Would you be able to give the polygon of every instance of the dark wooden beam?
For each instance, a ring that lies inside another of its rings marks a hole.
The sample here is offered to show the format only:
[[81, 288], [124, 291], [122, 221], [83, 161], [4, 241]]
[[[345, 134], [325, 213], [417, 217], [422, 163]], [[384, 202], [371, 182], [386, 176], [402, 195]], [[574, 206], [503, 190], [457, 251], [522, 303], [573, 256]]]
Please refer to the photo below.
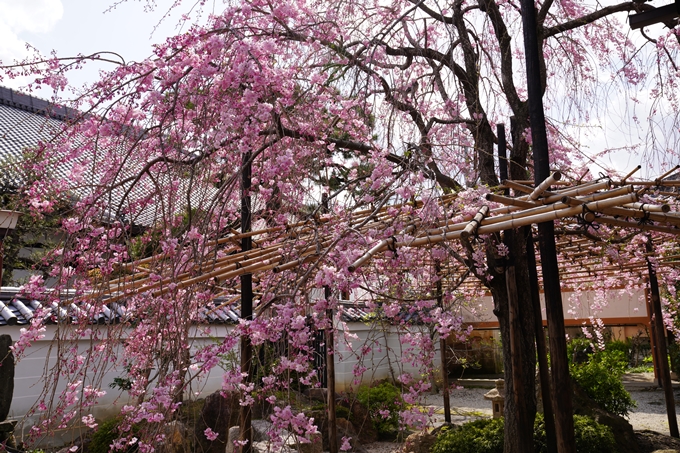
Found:
[[646, 244], [647, 258], [649, 277], [650, 298], [654, 317], [654, 331], [656, 343], [656, 351], [658, 352], [657, 363], [659, 367], [659, 379], [662, 385], [664, 391], [669, 427], [670, 435], [677, 438], [680, 437], [675, 409], [675, 404], [668, 362], [668, 355], [663, 317], [661, 307], [661, 302], [656, 271], [652, 263], [649, 258], [649, 254], [654, 253], [654, 248], [652, 244], [652, 239], [649, 235]]
[[[248, 233], [251, 229], [251, 198], [250, 194], [252, 169], [251, 152], [243, 154], [241, 177], [241, 233]], [[253, 434], [252, 429], [252, 405], [241, 405], [239, 416], [239, 439], [242, 444], [240, 448], [241, 453], [252, 453]], [[241, 290], [241, 318], [247, 321], [253, 320], [253, 299], [252, 274], [245, 274], [240, 276]], [[252, 344], [249, 337], [243, 334], [240, 341], [241, 372], [245, 379], [246, 386], [252, 382]], [[252, 238], [248, 236], [241, 239], [241, 250], [245, 252], [252, 249]]]
[[[550, 341], [553, 405], [555, 412], [557, 447], [559, 453], [575, 453], [572, 393], [571, 382], [568, 365], [563, 311], [553, 222], [546, 222], [538, 225], [538, 233], [546, 301], [546, 308]], [[526, 61], [528, 100], [534, 163], [534, 181], [537, 186], [550, 176], [548, 143], [542, 99], [543, 91], [540, 64], [539, 47], [535, 6], [533, 0], [521, 0], [521, 9]]]

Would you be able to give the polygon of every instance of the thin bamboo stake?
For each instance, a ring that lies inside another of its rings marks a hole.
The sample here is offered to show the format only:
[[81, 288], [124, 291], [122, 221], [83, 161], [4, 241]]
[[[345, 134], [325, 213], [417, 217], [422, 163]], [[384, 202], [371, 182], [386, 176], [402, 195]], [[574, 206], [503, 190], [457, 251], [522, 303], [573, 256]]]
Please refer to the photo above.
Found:
[[626, 180], [630, 177], [635, 173], [641, 169], [641, 165], [639, 165], [634, 169], [621, 180], [620, 184], [622, 185], [626, 184]]
[[[659, 185], [665, 177], [669, 176], [672, 173], [679, 169], [680, 169], [680, 165], [676, 165], [675, 167], [669, 170], [657, 178], [656, 177], [655, 182]], [[677, 437], [679, 436], [674, 436]]]
[[677, 228], [674, 228], [661, 226], [645, 224], [641, 224], [634, 222], [630, 222], [605, 216], [597, 217], [597, 221], [603, 223], [614, 226], [633, 228], [639, 229], [645, 231], [653, 231], [676, 235], [680, 232]]

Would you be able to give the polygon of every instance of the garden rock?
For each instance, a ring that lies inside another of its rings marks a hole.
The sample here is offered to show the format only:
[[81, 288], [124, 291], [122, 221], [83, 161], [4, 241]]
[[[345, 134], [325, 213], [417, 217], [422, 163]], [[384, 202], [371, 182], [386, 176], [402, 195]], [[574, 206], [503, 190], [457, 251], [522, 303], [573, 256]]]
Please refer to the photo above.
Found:
[[365, 453], [366, 451], [361, 445], [358, 433], [353, 425], [349, 420], [342, 418], [338, 418], [336, 421], [337, 427], [338, 441], [342, 443], [342, 438], [345, 437], [350, 438], [349, 442], [351, 447], [351, 451], [361, 453]]
[[299, 443], [297, 446], [297, 450], [301, 453], [323, 453], [323, 443], [321, 434], [316, 434], [312, 436], [310, 443]]
[[186, 451], [188, 446], [187, 433], [187, 428], [183, 423], [177, 420], [175, 420], [163, 426], [162, 431], [165, 436], [165, 445], [157, 449], [160, 453], [180, 453]]
[[425, 431], [417, 432], [410, 435], [406, 439], [404, 445], [400, 451], [402, 453], [429, 453], [436, 440], [435, 436]]
[[356, 431], [361, 443], [371, 443], [378, 440], [378, 433], [368, 410], [363, 404], [355, 400], [350, 404], [346, 403], [342, 405], [350, 410], [350, 420]]
[[305, 390], [304, 391], [304, 395], [310, 399], [316, 401], [325, 402], [327, 398], [328, 392], [328, 388], [310, 388]]
[[573, 383], [574, 391], [574, 413], [578, 415], [585, 415], [590, 417], [599, 423], [603, 424], [611, 428], [613, 434], [615, 439], [618, 453], [641, 453], [632, 425], [625, 419], [615, 414], [610, 413], [603, 409], [594, 401], [585, 394], [585, 393], [577, 384]]
[[15, 367], [13, 354], [10, 348], [12, 345], [12, 339], [10, 335], [4, 334], [0, 336], [0, 421], [4, 421], [9, 413], [10, 408], [13, 396], [14, 382], [14, 373]]
[[240, 431], [240, 426], [231, 426], [228, 431], [227, 442], [225, 450], [225, 453], [233, 453], [235, 449], [234, 441], [239, 439]]
[[[224, 397], [220, 391], [219, 391], [212, 394], [207, 397], [199, 418], [195, 427], [195, 437], [198, 445], [198, 450], [204, 453], [224, 453], [227, 443], [227, 439], [229, 428], [233, 426], [238, 425], [240, 408], [238, 393], [227, 393]], [[204, 434], [205, 428], [211, 428], [212, 431], [218, 433], [218, 437], [213, 441], [208, 440]]]

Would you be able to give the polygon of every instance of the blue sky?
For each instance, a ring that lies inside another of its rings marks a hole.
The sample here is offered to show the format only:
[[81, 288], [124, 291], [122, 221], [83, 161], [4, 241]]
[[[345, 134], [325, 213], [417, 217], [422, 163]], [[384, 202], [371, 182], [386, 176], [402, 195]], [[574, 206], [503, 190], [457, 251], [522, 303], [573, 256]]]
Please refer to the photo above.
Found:
[[[127, 60], [140, 60], [149, 55], [152, 43], [163, 41], [166, 36], [176, 33], [177, 15], [172, 16], [163, 21], [154, 33], [154, 28], [159, 22], [171, 2], [167, 0], [157, 0], [158, 6], [154, 12], [144, 12], [145, 1], [127, 1], [110, 10], [113, 0], [0, 0], [0, 59], [5, 65], [28, 54], [25, 45], [26, 41], [48, 56], [53, 49], [61, 56], [73, 56], [79, 53], [87, 54], [99, 51], [113, 51], [119, 53]], [[71, 77], [70, 81], [75, 84], [96, 80], [98, 68], [91, 66], [82, 73]], [[26, 82], [22, 80], [5, 80], [1, 84], [12, 87], [18, 87]]]

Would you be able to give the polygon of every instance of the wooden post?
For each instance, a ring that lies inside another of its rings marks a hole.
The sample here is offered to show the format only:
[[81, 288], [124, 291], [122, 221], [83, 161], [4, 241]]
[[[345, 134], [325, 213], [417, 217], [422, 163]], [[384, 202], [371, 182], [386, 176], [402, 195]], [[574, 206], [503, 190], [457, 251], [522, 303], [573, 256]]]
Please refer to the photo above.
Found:
[[[653, 318], [653, 311], [649, 289], [649, 286], [645, 286], [645, 298], [648, 317], [649, 337], [651, 353], [652, 353], [652, 359], [654, 374], [654, 379], [657, 385], [661, 387], [660, 378], [659, 367], [657, 361], [659, 354], [656, 348], [655, 333], [655, 326]], [[645, 283], [649, 283], [648, 281]]]
[[541, 394], [543, 403], [544, 419], [546, 431], [547, 448], [549, 453], [557, 453], [557, 448], [554, 415], [551, 396], [549, 367], [548, 366], [546, 344], [541, 311], [538, 278], [536, 263], [533, 237], [531, 227], [524, 227], [523, 231], [526, 236], [526, 246], [528, 269], [530, 283], [530, 287], [535, 323], [535, 330], [537, 354], [539, 367], [539, 374]]
[[[554, 233], [554, 222], [543, 222], [538, 225], [539, 240], [550, 342], [552, 389], [556, 428], [557, 448], [559, 453], [575, 453], [572, 390], [567, 358], [563, 311]], [[549, 163], [549, 154], [542, 99], [543, 91], [540, 67], [535, 5], [533, 0], [521, 0], [521, 10], [526, 61], [528, 99], [534, 163], [534, 175], [536, 187], [550, 176]]]
[[652, 307], [654, 315], [654, 325], [655, 337], [658, 354], [657, 362], [659, 367], [659, 377], [664, 391], [670, 435], [677, 438], [680, 437], [675, 409], [675, 404], [668, 362], [668, 356], [661, 304], [656, 271], [648, 256], [654, 252], [651, 236], [648, 236], [646, 244], [647, 260], [649, 276], [649, 283]]
[[[241, 234], [251, 231], [251, 199], [250, 194], [252, 169], [251, 152], [243, 154], [241, 181]], [[252, 447], [253, 440], [252, 425], [252, 408], [249, 404], [240, 406], [239, 421], [240, 429], [239, 440], [243, 443], [240, 449], [241, 453], [250, 453], [254, 451]], [[248, 321], [253, 320], [253, 303], [252, 274], [245, 274], [240, 276], [241, 290], [241, 319]], [[252, 344], [248, 335], [242, 335], [240, 343], [241, 365], [241, 371], [245, 378], [245, 385], [252, 383]], [[241, 238], [241, 250], [245, 252], [252, 248], [252, 240], [251, 236]]]
[[[327, 393], [328, 397], [328, 423], [329, 445], [330, 453], [339, 453], [337, 433], [336, 410], [335, 374], [334, 351], [334, 329], [333, 310], [329, 308], [325, 311], [329, 322], [325, 330], [326, 354]], [[324, 296], [328, 305], [332, 294], [330, 286], [324, 286]], [[324, 212], [328, 213], [328, 195], [324, 193], [322, 196], [322, 201]]]
[[[444, 407], [445, 423], [451, 423], [450, 398], [447, 363], [446, 352], [447, 348], [446, 339], [440, 338], [440, 356], [441, 360], [442, 392]], [[437, 306], [443, 310], [443, 287], [441, 279], [442, 278], [441, 271], [441, 264], [438, 259], [435, 262], [435, 272], [438, 278], [436, 283], [437, 301]]]
[[[497, 150], [499, 165], [499, 175], [501, 181], [505, 181], [509, 179], [508, 169], [508, 165], [506, 147], [506, 141], [505, 128], [504, 124], [497, 124], [497, 137], [498, 141]], [[509, 196], [509, 189], [506, 188], [504, 191], [504, 195]]]
[[[521, 342], [519, 335], [520, 328], [519, 323], [520, 314], [519, 309], [518, 292], [516, 282], [516, 276], [514, 263], [510, 262], [506, 266], [505, 274], [506, 286], [508, 296], [509, 314], [510, 345], [512, 368], [512, 376], [513, 384], [511, 388], [506, 387], [506, 398], [510, 397], [514, 398], [515, 402], [514, 406], [517, 411], [518, 426], [520, 430], [525, 432], [514, 433], [516, 440], [518, 451], [525, 452], [533, 451], [533, 420], [529, 420], [527, 415], [524, 411], [520, 410], [521, 403], [526, 397], [523, 382], [523, 373], [531, 370], [523, 370], [521, 362], [519, 349]], [[513, 230], [506, 230], [505, 234], [507, 243], [512, 243]], [[512, 395], [508, 394], [509, 389], [512, 391]], [[506, 404], [506, 411], [508, 407]]]

